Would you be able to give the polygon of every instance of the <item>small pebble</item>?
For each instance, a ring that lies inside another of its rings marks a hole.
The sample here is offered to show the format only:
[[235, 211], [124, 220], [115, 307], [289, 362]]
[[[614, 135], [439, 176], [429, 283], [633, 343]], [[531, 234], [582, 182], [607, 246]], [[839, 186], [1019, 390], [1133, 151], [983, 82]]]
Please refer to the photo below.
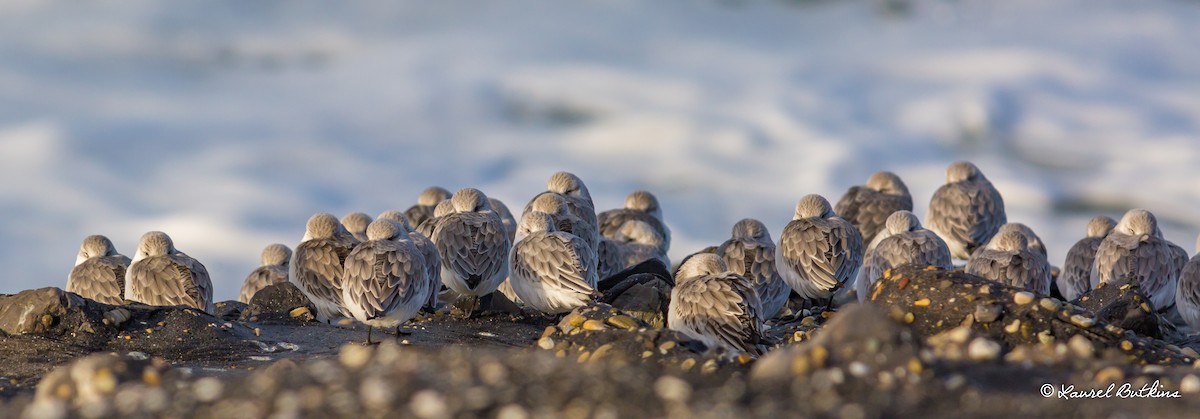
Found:
[[442, 396], [433, 390], [422, 390], [413, 395], [409, 404], [409, 408], [417, 417], [426, 418], [439, 418], [448, 416], [446, 404]]
[[1095, 325], [1095, 319], [1085, 316], [1078, 314], [1074, 314], [1070, 318], [1071, 323], [1079, 327], [1088, 328]]
[[931, 302], [929, 298], [923, 298], [918, 300], [914, 301], [914, 306], [923, 307], [929, 306]]
[[550, 350], [554, 348], [555, 341], [549, 336], [545, 336], [538, 340], [538, 344], [539, 348], [546, 350]]
[[1015, 319], [1013, 322], [1005, 326], [1004, 330], [1008, 333], [1012, 334], [1018, 332], [1020, 328], [1021, 323], [1019, 319]]
[[607, 329], [603, 322], [596, 320], [586, 320], [582, 325], [582, 329], [590, 331], [599, 331]]
[[1119, 367], [1111, 366], [1102, 369], [1095, 374], [1094, 379], [1095, 383], [1115, 383], [1124, 379], [1125, 377], [1124, 373]]
[[193, 390], [195, 393], [197, 400], [203, 402], [210, 402], [215, 400], [220, 397], [223, 391], [223, 385], [219, 378], [211, 377], [206, 377], [198, 380], [193, 384]]
[[1014, 302], [1019, 305], [1023, 305], [1031, 303], [1035, 298], [1034, 294], [1024, 291], [1014, 293], [1013, 298]]
[[691, 385], [686, 381], [682, 379], [668, 375], [664, 375], [655, 381], [654, 386], [655, 394], [664, 401], [680, 403], [686, 402], [690, 398], [692, 391]]
[[1002, 348], [999, 343], [981, 337], [973, 340], [968, 347], [968, 357], [973, 360], [978, 361], [989, 361], [998, 358]]
[[1059, 303], [1053, 299], [1049, 298], [1043, 298], [1039, 300], [1039, 304], [1041, 307], [1051, 311], [1057, 311], [1060, 307]]
[[856, 377], [863, 377], [870, 373], [870, 369], [867, 365], [862, 362], [858, 361], [854, 361], [849, 364], [847, 369], [850, 374]]
[[973, 317], [974, 316], [975, 321], [983, 323], [990, 323], [999, 318], [1003, 311], [1003, 307], [995, 304], [981, 304], [976, 306]]
[[1195, 375], [1189, 374], [1182, 379], [1180, 383], [1180, 392], [1189, 394], [1200, 392], [1200, 378]]
[[1069, 339], [1067, 344], [1072, 353], [1077, 357], [1082, 358], [1092, 358], [1094, 355], [1094, 347], [1089, 339], [1079, 334], [1073, 336]]

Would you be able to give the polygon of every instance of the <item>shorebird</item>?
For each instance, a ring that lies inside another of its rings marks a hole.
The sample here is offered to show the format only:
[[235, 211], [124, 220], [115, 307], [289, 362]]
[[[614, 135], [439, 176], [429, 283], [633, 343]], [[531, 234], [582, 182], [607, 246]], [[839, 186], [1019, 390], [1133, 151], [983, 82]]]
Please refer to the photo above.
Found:
[[215, 314], [212, 284], [208, 273], [203, 264], [176, 249], [171, 238], [165, 233], [158, 231], [150, 231], [141, 237], [137, 252], [126, 273], [125, 299], [158, 306], [186, 306], [202, 310], [210, 314]]
[[598, 279], [595, 267], [595, 254], [580, 237], [556, 229], [554, 221], [549, 214], [531, 212], [522, 217], [519, 227], [524, 237], [513, 246], [511, 253], [509, 282], [513, 291], [523, 303], [544, 313], [551, 314], [565, 313], [590, 302], [599, 294], [596, 289]]
[[300, 244], [296, 246], [290, 265], [290, 281], [311, 300], [317, 312], [313, 314], [319, 320], [328, 322], [341, 317], [342, 291], [341, 281], [345, 259], [353, 249], [357, 242], [332, 213], [318, 213], [310, 217], [306, 225], [306, 232]]
[[447, 190], [441, 187], [435, 186], [430, 186], [421, 192], [418, 197], [417, 203], [405, 211], [405, 214], [409, 219], [412, 226], [419, 226], [426, 220], [434, 215], [434, 210], [437, 205], [442, 202], [450, 199], [451, 193]]
[[126, 271], [131, 262], [130, 258], [118, 253], [113, 244], [108, 238], [102, 235], [90, 235], [83, 240], [75, 265], [68, 277], [66, 290], [87, 298], [106, 304], [121, 305], [125, 294], [125, 281]]
[[1099, 283], [1128, 278], [1138, 285], [1141, 291], [1150, 301], [1155, 310], [1168, 309], [1175, 301], [1175, 295], [1180, 267], [1178, 252], [1162, 236], [1153, 214], [1143, 209], [1134, 209], [1125, 213], [1116, 226], [1101, 243], [1096, 252], [1094, 265], [1090, 282], [1092, 288], [1096, 288]]
[[911, 211], [901, 210], [893, 213], [887, 218], [884, 231], [879, 232], [881, 236], [885, 236], [869, 254], [865, 259], [864, 265], [855, 283], [858, 299], [863, 302], [868, 298], [871, 286], [886, 270], [906, 265], [910, 265], [922, 267], [931, 265], [943, 269], [950, 269], [953, 265], [947, 246], [937, 234], [922, 227], [918, 218]]
[[507, 206], [501, 201], [489, 196], [488, 201], [492, 208], [501, 219], [510, 241], [515, 242], [515, 236], [518, 225], [517, 221]]
[[1190, 259], [1182, 269], [1178, 281], [1178, 286], [1175, 297], [1175, 303], [1180, 315], [1188, 327], [1194, 330], [1200, 330], [1200, 239], [1198, 239], [1196, 246], [1198, 254]]
[[388, 219], [402, 224], [406, 230], [412, 231], [416, 226], [411, 221], [405, 213], [397, 210], [386, 210], [378, 215], [375, 219]]
[[483, 192], [472, 188], [465, 188], [456, 192], [451, 199], [454, 212], [441, 217], [434, 231], [434, 241], [441, 257], [441, 279], [444, 284], [462, 297], [470, 298], [468, 314], [473, 313], [478, 306], [479, 298], [494, 292], [508, 274], [508, 255], [511, 245], [501, 219], [492, 209]]
[[434, 292], [433, 284], [428, 278], [429, 271], [421, 251], [413, 244], [408, 231], [401, 223], [382, 218], [371, 223], [367, 230], [367, 241], [356, 246], [346, 259], [342, 277], [342, 288], [343, 314], [368, 326], [367, 344], [372, 344], [371, 331], [374, 327], [385, 328], [395, 327], [398, 337], [400, 326], [415, 316], [421, 307], [427, 303]]
[[812, 194], [804, 197], [797, 204], [793, 220], [785, 226], [777, 247], [776, 263], [783, 280], [802, 297], [810, 300], [831, 299], [837, 291], [856, 275], [862, 264], [863, 254], [863, 241], [857, 230], [851, 224], [834, 213], [828, 201], [819, 195]]
[[361, 242], [367, 240], [366, 233], [367, 226], [374, 220], [368, 215], [361, 212], [352, 212], [343, 216], [340, 221], [346, 230], [351, 233], [355, 240]]
[[675, 286], [672, 290], [668, 314], [668, 327], [705, 343], [710, 349], [720, 347], [754, 356], [761, 355], [764, 351], [761, 341], [763, 319], [761, 303], [749, 280], [742, 276], [729, 271], [720, 257], [714, 254], [695, 254], [681, 265]]
[[262, 289], [268, 286], [288, 281], [289, 275], [289, 266], [292, 255], [292, 250], [285, 245], [276, 243], [267, 246], [260, 255], [261, 265], [249, 274], [245, 280], [239, 294], [239, 301], [248, 304], [254, 295]]
[[764, 320], [776, 316], [787, 302], [791, 290], [779, 274], [776, 265], [776, 247], [766, 226], [756, 219], [747, 218], [739, 221], [733, 226], [730, 239], [718, 246], [716, 254], [722, 258], [731, 272], [737, 273], [750, 280], [761, 301]]
[[1116, 221], [1106, 216], [1096, 216], [1088, 222], [1086, 236], [1075, 243], [1068, 251], [1060, 274], [1056, 280], [1059, 291], [1068, 301], [1077, 299], [1081, 295], [1091, 289], [1090, 280], [1097, 250], [1103, 240], [1115, 227]]
[[976, 275], [1008, 285], [1028, 290], [1043, 295], [1049, 295], [1051, 279], [1050, 267], [1045, 257], [1030, 248], [1027, 237], [1017, 229], [1009, 229], [996, 235], [982, 248], [973, 255], [966, 265], [966, 273]]
[[912, 212], [913, 206], [912, 198], [905, 184], [896, 174], [886, 171], [880, 171], [871, 175], [864, 186], [852, 186], [839, 200], [833, 209], [837, 214], [848, 221], [856, 227], [864, 241], [871, 241], [879, 231], [884, 229], [887, 218], [894, 212], [903, 210]]
[[974, 163], [959, 161], [948, 167], [946, 174], [947, 183], [936, 190], [931, 199], [925, 221], [925, 226], [939, 235], [946, 243], [954, 258], [968, 260], [975, 249], [985, 245], [1007, 221], [1003, 200], [1000, 194]]
[[651, 258], [660, 259], [665, 265], [670, 266], [668, 255], [671, 238], [670, 230], [663, 220], [662, 210], [656, 197], [651, 192], [639, 190], [631, 193], [626, 197], [623, 208], [608, 210], [598, 214], [599, 229], [601, 240], [606, 240], [619, 249], [615, 252], [623, 256], [623, 263], [616, 267], [605, 266], [600, 269], [610, 274], [631, 267]]

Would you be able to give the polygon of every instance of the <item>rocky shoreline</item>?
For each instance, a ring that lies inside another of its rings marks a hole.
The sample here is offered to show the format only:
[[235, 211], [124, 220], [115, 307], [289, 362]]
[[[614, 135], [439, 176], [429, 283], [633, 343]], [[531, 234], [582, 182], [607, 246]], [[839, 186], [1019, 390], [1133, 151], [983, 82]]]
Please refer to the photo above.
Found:
[[283, 284], [256, 297], [250, 305], [223, 302], [216, 317], [189, 308], [104, 305], [52, 287], [0, 297], [0, 417], [480, 417], [785, 417], [802, 416], [877, 417], [886, 416], [1177, 417], [1200, 409], [1199, 342], [1162, 327], [1134, 286], [1111, 284], [1070, 303], [1038, 296], [963, 273], [907, 267], [888, 272], [871, 291], [869, 304], [851, 304], [834, 312], [806, 313], [775, 321], [765, 336], [775, 347], [759, 360], [708, 351], [701, 343], [655, 326], [662, 299], [661, 286], [632, 274], [640, 282], [611, 287], [621, 293], [557, 319], [531, 313], [491, 313], [468, 320], [440, 314], [422, 316], [376, 346], [363, 346], [364, 326], [313, 322], [307, 302]]

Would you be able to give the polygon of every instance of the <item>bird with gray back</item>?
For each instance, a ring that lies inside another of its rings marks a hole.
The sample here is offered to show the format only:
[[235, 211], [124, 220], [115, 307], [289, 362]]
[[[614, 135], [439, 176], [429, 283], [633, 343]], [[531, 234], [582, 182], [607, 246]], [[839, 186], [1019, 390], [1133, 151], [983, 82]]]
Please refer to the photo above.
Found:
[[738, 353], [744, 353], [754, 356], [762, 355], [765, 349], [761, 340], [764, 318], [760, 300], [749, 279], [730, 271], [720, 257], [714, 254], [696, 254], [681, 265], [675, 287], [671, 291], [667, 322], [670, 329], [678, 331], [704, 343], [711, 349], [722, 348]]
[[366, 235], [366, 230], [368, 226], [373, 220], [369, 215], [361, 212], [352, 212], [343, 216], [340, 221], [345, 228], [357, 241], [362, 242], [367, 240]]
[[785, 226], [777, 247], [776, 263], [783, 280], [802, 297], [811, 300], [829, 299], [849, 281], [855, 278], [862, 265], [863, 253], [863, 241], [856, 228], [851, 224], [834, 213], [828, 201], [819, 195], [812, 194], [804, 197], [797, 204], [793, 220]]
[[518, 223], [509, 209], [503, 202], [495, 198], [489, 197], [488, 200], [492, 208], [500, 217], [510, 240], [515, 243], [515, 236], [517, 229]]
[[1174, 304], [1179, 270], [1178, 253], [1161, 235], [1156, 219], [1152, 213], [1143, 209], [1134, 209], [1125, 213], [1115, 227], [1101, 243], [1097, 249], [1090, 284], [1093, 289], [1102, 283], [1128, 279], [1139, 286], [1140, 290], [1150, 301], [1155, 310], [1166, 309]]
[[775, 260], [776, 254], [776, 247], [766, 226], [758, 220], [748, 218], [739, 221], [733, 226], [730, 239], [719, 245], [715, 253], [724, 260], [729, 270], [750, 280], [760, 299], [764, 319], [774, 318], [787, 302], [791, 290], [778, 273]]
[[952, 269], [952, 260], [947, 246], [937, 234], [922, 227], [916, 215], [909, 211], [902, 210], [895, 212], [887, 218], [885, 225], [887, 237], [881, 240], [865, 259], [864, 265], [855, 282], [858, 299], [865, 302], [868, 298], [872, 286], [887, 270], [910, 264], [917, 267], [933, 266], [943, 269]]
[[931, 199], [925, 221], [925, 226], [939, 235], [946, 243], [954, 258], [965, 260], [978, 248], [985, 245], [1007, 221], [1003, 199], [999, 192], [974, 164], [961, 160], [948, 167], [946, 174], [947, 183], [937, 189]]
[[85, 238], [81, 245], [75, 265], [68, 277], [66, 291], [103, 303], [117, 305], [123, 304], [126, 271], [131, 262], [130, 258], [118, 253], [113, 244], [108, 238], [102, 235], [93, 235]]
[[434, 291], [424, 257], [411, 240], [408, 230], [400, 223], [387, 219], [373, 221], [367, 228], [368, 240], [356, 246], [346, 259], [342, 280], [343, 315], [368, 325], [367, 344], [371, 343], [371, 329], [375, 327], [384, 328], [395, 327], [399, 337], [399, 326], [415, 316], [422, 306], [426, 304]]
[[1196, 249], [1198, 254], [1190, 259], [1182, 269], [1178, 279], [1178, 286], [1175, 297], [1175, 303], [1179, 314], [1187, 327], [1194, 331], [1200, 330], [1200, 238], [1197, 239]]
[[428, 219], [434, 216], [434, 211], [437, 205], [442, 202], [450, 199], [451, 195], [450, 191], [438, 186], [430, 186], [421, 192], [418, 197], [416, 204], [406, 210], [405, 215], [409, 218], [411, 226], [419, 226]]
[[[531, 213], [540, 213], [549, 215], [555, 224], [557, 231], [566, 232], [579, 237], [585, 242], [590, 250], [594, 252], [598, 245], [599, 234], [594, 230], [594, 226], [576, 215], [570, 209], [570, 200], [564, 196], [550, 192], [542, 192], [527, 205], [522, 217]], [[524, 232], [519, 228], [514, 235], [516, 241], [522, 240]]]
[[328, 322], [341, 317], [342, 277], [345, 260], [357, 242], [336, 217], [328, 213], [316, 213], [306, 222], [306, 233], [294, 250], [290, 267], [289, 279], [297, 288], [309, 298], [316, 310], [315, 317], [320, 320]]
[[878, 232], [884, 229], [886, 220], [891, 214], [897, 211], [912, 211], [913, 205], [912, 198], [905, 184], [896, 174], [886, 171], [880, 171], [871, 175], [864, 186], [852, 186], [839, 200], [834, 208], [835, 212], [855, 226], [859, 231], [864, 240], [869, 240], [875, 237]]
[[600, 295], [596, 290], [598, 279], [595, 267], [595, 254], [579, 236], [556, 230], [554, 221], [550, 215], [534, 211], [524, 215], [518, 227], [525, 236], [513, 246], [510, 256], [510, 275], [508, 280], [513, 291], [525, 305], [547, 314], [560, 314], [588, 304]]
[[246, 278], [240, 291], [238, 301], [248, 304], [254, 295], [263, 288], [288, 281], [289, 273], [289, 266], [292, 255], [292, 250], [285, 245], [276, 243], [267, 246], [261, 253], [261, 266], [252, 271]]
[[1013, 222], [1004, 224], [997, 232], [997, 234], [1007, 231], [1015, 231], [1026, 237], [1029, 249], [1047, 258], [1047, 251], [1040, 237], [1029, 227], [1022, 223]]
[[604, 246], [616, 248], [616, 252], [606, 251], [606, 253], [620, 253], [622, 258], [608, 257], [601, 258], [602, 262], [621, 258], [624, 262], [619, 266], [612, 266], [605, 263], [600, 270], [611, 274], [638, 264], [650, 258], [660, 259], [665, 265], [671, 266], [667, 255], [670, 247], [671, 233], [663, 219], [662, 209], [657, 198], [651, 192], [639, 190], [631, 193], [626, 197], [623, 208], [608, 210], [598, 214], [601, 240], [610, 242]]
[[[583, 238], [595, 250], [600, 239], [598, 223], [594, 203], [586, 186], [578, 176], [568, 172], [556, 172], [548, 179], [546, 192], [558, 195], [565, 199], [569, 212], [588, 226], [588, 231], [579, 231], [572, 233]], [[542, 197], [543, 193], [535, 196], [526, 206], [522, 212], [522, 217], [527, 213], [533, 210], [532, 206], [536, 200]], [[592, 236], [584, 236], [589, 233]]]
[[1074, 300], [1087, 291], [1091, 290], [1090, 280], [1097, 250], [1104, 239], [1115, 227], [1116, 221], [1106, 216], [1096, 216], [1087, 223], [1086, 236], [1075, 243], [1068, 251], [1060, 274], [1056, 280], [1057, 287], [1066, 300]]
[[984, 248], [974, 254], [965, 267], [966, 273], [978, 276], [1043, 295], [1050, 295], [1051, 269], [1045, 258], [1029, 247], [1027, 237], [1018, 230], [1007, 230], [993, 237]]
[[439, 251], [442, 265], [440, 277], [445, 285], [461, 296], [478, 298], [494, 292], [508, 274], [508, 255], [511, 245], [501, 219], [492, 209], [483, 192], [472, 188], [465, 188], [456, 192], [451, 199], [454, 212], [441, 217], [434, 231], [434, 241]]
[[386, 219], [398, 222], [407, 230], [411, 232], [414, 230], [415, 226], [404, 212], [396, 210], [386, 210], [378, 215], [375, 219]]
[[215, 313], [212, 284], [208, 272], [203, 264], [176, 249], [171, 238], [165, 233], [158, 231], [151, 231], [141, 237], [136, 255], [126, 273], [126, 292], [125, 299], [158, 306], [185, 306], [203, 310], [211, 315]]
[[435, 239], [434, 235], [437, 225], [444, 216], [454, 212], [453, 203], [449, 200], [445, 200], [435, 205], [432, 214], [420, 223], [416, 225], [416, 231], [421, 234], [432, 240]]

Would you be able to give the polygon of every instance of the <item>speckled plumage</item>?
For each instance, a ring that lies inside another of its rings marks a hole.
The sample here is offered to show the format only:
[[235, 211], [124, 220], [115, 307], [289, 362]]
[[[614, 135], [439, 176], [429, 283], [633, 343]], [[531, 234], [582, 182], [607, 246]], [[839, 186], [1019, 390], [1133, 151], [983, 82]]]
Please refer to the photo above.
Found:
[[1142, 209], [1133, 209], [1126, 213], [1097, 249], [1090, 283], [1093, 289], [1101, 282], [1109, 282], [1124, 278], [1131, 279], [1149, 299], [1155, 310], [1167, 308], [1175, 302], [1175, 294], [1179, 272], [1182, 267], [1180, 263], [1180, 254], [1162, 237], [1155, 218], [1150, 212]]
[[467, 188], [455, 193], [451, 200], [454, 212], [440, 218], [433, 233], [442, 263], [440, 278], [446, 286], [463, 296], [481, 297], [495, 291], [508, 274], [508, 255], [511, 245], [501, 219], [491, 208], [486, 196], [477, 189]]
[[764, 348], [760, 345], [763, 323], [761, 303], [749, 280], [728, 270], [721, 258], [714, 254], [698, 254], [688, 259], [680, 268], [680, 276], [671, 293], [671, 299], [668, 311], [668, 327], [701, 341], [711, 348], [720, 347], [757, 356], [764, 352]]
[[610, 210], [598, 214], [600, 236], [618, 246], [623, 262], [620, 267], [601, 267], [605, 271], [615, 272], [628, 268], [651, 258], [656, 258], [662, 261], [665, 265], [670, 266], [668, 255], [671, 239], [670, 230], [664, 222], [661, 208], [656, 197], [651, 192], [638, 190], [627, 195], [623, 208]]
[[410, 221], [410, 225], [415, 227], [420, 225], [428, 219], [434, 216], [434, 211], [437, 205], [442, 202], [450, 199], [451, 193], [447, 190], [438, 186], [430, 186], [420, 193], [416, 204], [406, 210], [405, 214]]
[[807, 195], [798, 202], [793, 220], [786, 225], [781, 235], [777, 248], [776, 262], [780, 273], [785, 282], [802, 297], [810, 299], [828, 299], [839, 289], [856, 275], [862, 264], [863, 254], [863, 241], [857, 230], [847, 221], [836, 215], [826, 199], [818, 195]]
[[1029, 248], [1028, 240], [1020, 231], [1010, 230], [999, 234], [992, 238], [986, 246], [975, 253], [966, 265], [966, 273], [976, 275], [1008, 285], [1028, 290], [1043, 295], [1049, 295], [1051, 279], [1050, 267], [1044, 256]]
[[276, 243], [267, 246], [262, 252], [260, 258], [261, 262], [260, 266], [250, 273], [244, 281], [237, 300], [244, 303], [249, 303], [255, 293], [268, 286], [288, 281], [289, 267], [292, 255], [291, 249], [284, 245]]
[[100, 235], [93, 235], [85, 238], [82, 243], [78, 254], [76, 263], [68, 277], [66, 291], [73, 292], [82, 296], [102, 303], [118, 305], [122, 304], [125, 293], [125, 282], [126, 272], [131, 262], [130, 258], [118, 253], [112, 243], [107, 237]]
[[868, 241], [874, 238], [878, 232], [884, 229], [886, 220], [893, 212], [903, 210], [912, 212], [913, 206], [912, 198], [906, 186], [898, 176], [891, 172], [881, 171], [870, 176], [864, 186], [852, 186], [838, 201], [834, 208], [835, 212], [855, 226], [864, 240]]
[[211, 314], [215, 313], [212, 284], [207, 271], [203, 264], [181, 252], [177, 251], [170, 237], [163, 232], [152, 231], [143, 235], [139, 243], [138, 250], [126, 274], [126, 299], [150, 305], [167, 306], [185, 306], [203, 310]]
[[954, 258], [967, 260], [976, 249], [985, 245], [1007, 221], [1003, 200], [1000, 194], [976, 166], [969, 162], [962, 161], [952, 164], [947, 170], [947, 183], [939, 188], [932, 196], [924, 225], [939, 235], [946, 243]]
[[367, 231], [368, 240], [356, 246], [347, 257], [342, 278], [343, 315], [373, 327], [397, 327], [415, 316], [419, 309], [428, 302], [434, 290], [428, 278], [429, 271], [422, 253], [410, 239], [409, 231], [397, 222], [385, 219], [372, 222]]
[[333, 215], [328, 213], [317, 213], [308, 219], [305, 236], [300, 244], [295, 247], [290, 266], [289, 280], [310, 299], [316, 309], [315, 317], [323, 321], [329, 321], [341, 317], [341, 308], [342, 288], [341, 283], [345, 259], [353, 249], [357, 242]]
[[760, 221], [748, 218], [739, 221], [733, 226], [730, 239], [718, 246], [716, 254], [723, 258], [729, 270], [750, 280], [761, 301], [763, 318], [768, 319], [776, 316], [786, 303], [791, 290], [779, 274], [776, 265], [776, 247], [766, 226]]
[[952, 268], [952, 260], [947, 246], [936, 233], [923, 228], [915, 215], [909, 211], [902, 210], [891, 214], [886, 221], [885, 228], [887, 234], [867, 256], [862, 269], [856, 280], [856, 289], [859, 300], [864, 301], [868, 298], [871, 285], [887, 270], [905, 265], [924, 266], [934, 266], [944, 269]]
[[1116, 224], [1115, 220], [1105, 216], [1096, 216], [1087, 224], [1087, 235], [1075, 243], [1068, 251], [1059, 276], [1056, 281], [1059, 290], [1065, 299], [1074, 300], [1084, 293], [1092, 289], [1090, 283], [1096, 252], [1104, 238], [1112, 231]]
[[344, 227], [359, 243], [367, 240], [366, 233], [367, 226], [374, 220], [368, 215], [361, 212], [352, 212], [343, 216], [340, 221]]
[[512, 290], [524, 304], [547, 314], [564, 313], [591, 302], [594, 296], [600, 295], [595, 290], [598, 279], [596, 269], [595, 254], [580, 237], [564, 232], [556, 231], [553, 219], [548, 214], [532, 212], [522, 218], [520, 228], [526, 235], [515, 244], [510, 255], [511, 270], [509, 280]]

